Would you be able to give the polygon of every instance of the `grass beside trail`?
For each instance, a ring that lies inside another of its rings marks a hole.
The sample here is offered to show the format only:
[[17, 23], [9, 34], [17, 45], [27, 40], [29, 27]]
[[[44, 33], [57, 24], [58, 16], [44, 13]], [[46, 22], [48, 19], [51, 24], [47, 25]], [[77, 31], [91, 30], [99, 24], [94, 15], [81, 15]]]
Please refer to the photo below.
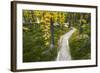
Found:
[[69, 41], [70, 48], [72, 59], [75, 60], [88, 59], [92, 58], [91, 57], [91, 48], [90, 45], [91, 47], [90, 41], [91, 43], [90, 38], [91, 37], [89, 37], [85, 34], [83, 34], [79, 35], [79, 31], [78, 30], [74, 32]]

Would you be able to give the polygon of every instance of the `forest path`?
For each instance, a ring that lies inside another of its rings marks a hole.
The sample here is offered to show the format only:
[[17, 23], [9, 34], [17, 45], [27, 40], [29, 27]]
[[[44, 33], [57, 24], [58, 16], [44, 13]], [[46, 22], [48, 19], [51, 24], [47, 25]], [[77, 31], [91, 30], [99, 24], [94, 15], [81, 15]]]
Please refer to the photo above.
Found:
[[60, 37], [59, 44], [60, 45], [58, 54], [56, 60], [58, 61], [62, 61], [71, 60], [71, 56], [70, 51], [69, 42], [68, 41], [71, 36], [76, 30], [77, 29], [73, 28], [71, 30]]

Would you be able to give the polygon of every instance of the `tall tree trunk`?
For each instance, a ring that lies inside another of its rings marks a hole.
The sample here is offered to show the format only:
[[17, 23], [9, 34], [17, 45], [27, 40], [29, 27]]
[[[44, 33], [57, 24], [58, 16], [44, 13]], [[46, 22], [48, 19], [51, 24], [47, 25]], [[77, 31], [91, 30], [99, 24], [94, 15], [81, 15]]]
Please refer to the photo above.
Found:
[[52, 16], [50, 20], [50, 24], [51, 36], [51, 47], [49, 48], [53, 48], [54, 46], [54, 30], [53, 21]]

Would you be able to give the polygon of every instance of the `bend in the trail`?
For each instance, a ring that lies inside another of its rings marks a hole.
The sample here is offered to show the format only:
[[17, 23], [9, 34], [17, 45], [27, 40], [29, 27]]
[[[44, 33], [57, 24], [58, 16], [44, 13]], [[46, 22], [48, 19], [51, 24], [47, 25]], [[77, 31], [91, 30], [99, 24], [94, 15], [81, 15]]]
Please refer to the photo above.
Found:
[[64, 61], [71, 60], [71, 56], [70, 51], [69, 42], [68, 41], [71, 36], [75, 31], [77, 29], [73, 28], [71, 30], [60, 37], [59, 44], [60, 45], [58, 54], [56, 60], [59, 61]]

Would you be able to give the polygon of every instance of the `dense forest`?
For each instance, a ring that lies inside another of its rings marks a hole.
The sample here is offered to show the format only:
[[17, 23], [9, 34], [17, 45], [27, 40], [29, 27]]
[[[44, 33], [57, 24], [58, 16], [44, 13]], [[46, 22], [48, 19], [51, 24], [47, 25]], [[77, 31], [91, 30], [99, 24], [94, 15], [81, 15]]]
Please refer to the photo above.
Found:
[[23, 62], [29, 62], [46, 61], [54, 61], [56, 59], [58, 51], [59, 51], [59, 40], [62, 35], [68, 32], [72, 29], [72, 27], [76, 29], [76, 31], [74, 32], [69, 40], [70, 51], [71, 53], [72, 60], [90, 59], [91, 57], [91, 14], [89, 13], [70, 12], [56, 11], [49, 11], [31, 10], [23, 10], [23, 43]]

